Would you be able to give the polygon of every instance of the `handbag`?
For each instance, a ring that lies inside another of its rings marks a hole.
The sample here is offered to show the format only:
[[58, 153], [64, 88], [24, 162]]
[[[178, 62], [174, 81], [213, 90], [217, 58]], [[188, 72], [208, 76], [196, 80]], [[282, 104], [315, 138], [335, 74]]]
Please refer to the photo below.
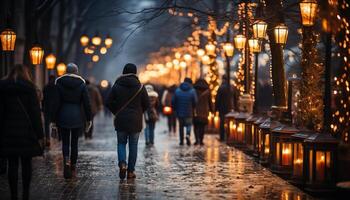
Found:
[[129, 105], [130, 102], [135, 99], [135, 98], [141, 91], [143, 87], [142, 83], [140, 87], [138, 90], [125, 104], [116, 112], [115, 113], [114, 115], [117, 116], [124, 108], [125, 110], [125, 106], [126, 108], [128, 104]]

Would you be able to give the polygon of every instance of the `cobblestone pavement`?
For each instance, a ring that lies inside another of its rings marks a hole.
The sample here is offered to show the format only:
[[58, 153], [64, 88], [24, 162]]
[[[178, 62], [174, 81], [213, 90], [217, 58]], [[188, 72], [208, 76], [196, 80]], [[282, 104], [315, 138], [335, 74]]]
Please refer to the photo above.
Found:
[[[77, 180], [65, 181], [62, 176], [62, 159], [59, 145], [57, 142], [44, 158], [35, 158], [33, 165], [34, 171], [31, 192], [31, 199], [37, 200], [42, 199], [100, 199], [235, 199], [249, 199], [308, 200], [312, 198], [293, 186], [284, 181], [256, 163], [251, 158], [240, 151], [219, 143], [214, 135], [205, 136], [205, 147], [191, 146], [179, 147], [177, 136], [165, 132], [165, 124], [163, 120], [157, 125], [155, 140], [155, 146], [146, 148], [143, 135], [140, 137], [139, 154], [136, 171], [137, 177], [135, 181], [120, 181], [118, 176], [116, 148], [117, 140], [112, 125], [112, 118], [97, 116], [93, 141], [80, 139], [80, 146], [78, 170], [78, 176]], [[6, 176], [2, 175], [0, 179], [0, 199], [9, 199], [9, 191]]]

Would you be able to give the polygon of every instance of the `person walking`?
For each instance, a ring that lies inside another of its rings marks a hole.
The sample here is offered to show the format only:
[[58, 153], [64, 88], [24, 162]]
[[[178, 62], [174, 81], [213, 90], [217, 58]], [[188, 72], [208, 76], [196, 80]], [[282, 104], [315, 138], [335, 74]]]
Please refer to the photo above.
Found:
[[0, 134], [0, 156], [8, 158], [8, 178], [11, 194], [11, 199], [18, 199], [18, 178], [19, 160], [21, 161], [22, 171], [22, 176], [23, 192], [22, 196], [25, 200], [29, 199], [29, 195], [32, 172], [32, 157], [43, 155], [43, 141], [44, 135], [42, 125], [41, 114], [38, 97], [36, 91], [36, 87], [31, 81], [29, 69], [22, 65], [15, 65], [5, 79], [0, 81], [0, 125], [1, 129]]
[[208, 118], [209, 112], [213, 112], [213, 107], [212, 98], [208, 83], [203, 79], [198, 79], [194, 85], [195, 90], [198, 97], [198, 101], [195, 108], [194, 117], [194, 131], [196, 140], [195, 145], [204, 145], [203, 140], [205, 131], [205, 127], [208, 123]]
[[50, 75], [48, 79], [48, 84], [44, 87], [43, 91], [43, 95], [42, 108], [44, 115], [44, 122], [45, 140], [45, 144], [48, 149], [50, 146], [50, 137], [51, 139], [50, 132], [50, 117], [52, 110], [52, 104], [54, 101], [56, 89], [55, 86], [55, 78], [57, 78], [53, 75]]
[[172, 99], [172, 104], [174, 109], [175, 109], [179, 122], [179, 127], [180, 145], [184, 144], [183, 139], [184, 141], [184, 128], [186, 128], [186, 141], [187, 145], [191, 145], [190, 136], [192, 124], [193, 116], [194, 109], [197, 102], [197, 96], [195, 91], [193, 88], [192, 84], [192, 80], [189, 78], [185, 78], [183, 83], [181, 83], [179, 87], [176, 90], [174, 95]]
[[88, 139], [92, 139], [93, 129], [94, 125], [93, 120], [96, 114], [103, 109], [103, 102], [102, 97], [99, 90], [98, 89], [94, 84], [91, 84], [89, 80], [86, 80], [86, 83], [90, 99], [91, 106], [92, 120], [92, 126], [88, 130], [84, 132], [85, 134], [85, 138]]
[[52, 117], [51, 116], [53, 129], [59, 128], [57, 129], [62, 138], [62, 147], [64, 170], [63, 174], [65, 179], [69, 179], [77, 175], [76, 167], [78, 155], [78, 141], [79, 135], [81, 135], [86, 122], [86, 129], [90, 128], [92, 124], [92, 116], [90, 102], [87, 88], [84, 79], [78, 75], [78, 66], [72, 62], [67, 65], [66, 74], [57, 78], [55, 83], [56, 87], [56, 96], [53, 108]]
[[222, 78], [222, 83], [219, 88], [216, 96], [215, 105], [215, 109], [218, 113], [219, 111], [220, 127], [220, 141], [224, 141], [226, 140], [225, 129], [225, 115], [230, 112], [233, 108], [234, 98], [233, 91], [231, 87], [228, 83], [226, 74], [225, 76], [224, 74]]
[[163, 108], [163, 114], [167, 117], [167, 121], [168, 129], [169, 133], [176, 133], [176, 114], [173, 109], [172, 107], [172, 103], [171, 102], [174, 95], [176, 89], [176, 85], [173, 85], [164, 91], [164, 92], [161, 100]]
[[146, 128], [144, 129], [145, 135], [146, 145], [154, 145], [154, 134], [155, 126], [156, 122], [159, 118], [157, 110], [159, 100], [158, 99], [158, 94], [154, 89], [152, 85], [146, 85], [145, 87], [147, 91], [149, 98], [149, 107], [146, 111], [144, 115], [145, 115]]
[[[118, 77], [113, 86], [106, 103], [107, 108], [115, 115], [114, 124], [117, 133], [118, 145], [118, 165], [120, 169], [119, 176], [122, 180], [125, 179], [127, 172], [127, 178], [130, 179], [137, 178], [134, 172], [137, 158], [138, 144], [139, 135], [142, 129], [143, 119], [143, 114], [149, 107], [149, 98], [146, 89], [140, 82], [136, 74], [137, 72], [137, 67], [133, 64], [129, 63], [124, 66], [123, 73], [120, 77]], [[128, 163], [126, 160], [126, 146], [129, 142], [129, 152]]]

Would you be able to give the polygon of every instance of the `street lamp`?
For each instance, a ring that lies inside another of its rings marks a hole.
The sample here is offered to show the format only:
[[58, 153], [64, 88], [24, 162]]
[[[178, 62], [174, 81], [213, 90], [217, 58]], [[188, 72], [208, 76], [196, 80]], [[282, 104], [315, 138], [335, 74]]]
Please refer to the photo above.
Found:
[[317, 1], [315, 0], [304, 0], [299, 3], [302, 20], [302, 24], [305, 26], [313, 26], [314, 24], [315, 19], [318, 7]]
[[16, 35], [16, 33], [11, 29], [8, 28], [3, 31], [2, 31], [0, 35], [1, 39], [2, 49], [4, 51], [14, 51], [15, 47]]
[[216, 47], [214, 44], [210, 43], [206, 45], [205, 48], [207, 52], [207, 54], [212, 55], [216, 54], [215, 53]]
[[60, 76], [61, 76], [66, 73], [66, 65], [63, 63], [59, 63], [56, 68], [57, 71], [57, 75]]
[[107, 48], [110, 48], [111, 47], [113, 43], [113, 39], [109, 36], [106, 37], [104, 42]]
[[93, 40], [91, 40], [93, 45], [99, 46], [100, 45], [102, 41], [101, 36], [100, 38], [97, 34], [91, 39]]
[[276, 44], [280, 44], [285, 45], [287, 41], [288, 35], [288, 28], [285, 24], [281, 24], [277, 26], [274, 29], [275, 42]]
[[226, 43], [223, 45], [223, 49], [224, 49], [226, 55], [230, 57], [232, 57], [234, 53], [234, 48], [232, 44], [230, 43]]
[[261, 50], [261, 41], [259, 39], [253, 38], [251, 39], [249, 39], [248, 42], [250, 52], [255, 53], [259, 53]]
[[47, 69], [50, 70], [54, 69], [56, 61], [56, 56], [53, 54], [48, 54], [50, 55], [46, 56], [45, 60]]
[[97, 55], [93, 55], [92, 58], [93, 63], [94, 62], [98, 62], [99, 60], [99, 56]]
[[257, 20], [253, 25], [253, 32], [254, 38], [262, 39], [266, 38], [267, 23], [261, 20]]
[[245, 36], [240, 34], [241, 35], [236, 35], [234, 38], [235, 49], [236, 48], [239, 50], [243, 50], [245, 48], [246, 42], [246, 38]]
[[35, 44], [29, 51], [31, 63], [34, 65], [38, 65], [42, 63], [42, 60], [44, 55], [44, 51], [42, 47], [40, 45], [36, 44]]
[[90, 40], [88, 36], [85, 34], [83, 34], [80, 38], [81, 47], [82, 46], [84, 47], [88, 45]]
[[107, 48], [105, 47], [101, 47], [100, 49], [100, 53], [103, 55], [107, 53]]
[[206, 52], [202, 49], [198, 49], [197, 52], [196, 52], [198, 57], [203, 57], [205, 53]]

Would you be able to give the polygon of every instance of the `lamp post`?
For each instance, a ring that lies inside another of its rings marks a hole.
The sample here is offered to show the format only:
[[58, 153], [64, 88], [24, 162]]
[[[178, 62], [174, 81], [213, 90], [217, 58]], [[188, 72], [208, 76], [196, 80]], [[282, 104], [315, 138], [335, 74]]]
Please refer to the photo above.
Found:
[[233, 45], [229, 42], [228, 42], [224, 44], [223, 47], [225, 53], [226, 63], [227, 66], [226, 67], [227, 83], [229, 86], [230, 84], [230, 63], [231, 59], [229, 59], [233, 56], [234, 52], [234, 48]]
[[13, 53], [15, 49], [16, 35], [16, 34], [12, 29], [8, 28], [7, 28], [3, 30], [0, 35], [2, 50], [4, 55], [5, 61], [5, 65], [4, 69], [1, 69], [0, 78], [8, 73], [8, 70], [13, 60]]
[[251, 53], [252, 51], [255, 55], [255, 62], [254, 85], [255, 83], [254, 92], [254, 97], [253, 112], [254, 114], [258, 113], [258, 103], [257, 98], [258, 100], [258, 93], [257, 95], [258, 89], [258, 67], [259, 63], [258, 60], [259, 54], [261, 50], [261, 41], [258, 39], [254, 38], [248, 40], [248, 42], [249, 48]]

